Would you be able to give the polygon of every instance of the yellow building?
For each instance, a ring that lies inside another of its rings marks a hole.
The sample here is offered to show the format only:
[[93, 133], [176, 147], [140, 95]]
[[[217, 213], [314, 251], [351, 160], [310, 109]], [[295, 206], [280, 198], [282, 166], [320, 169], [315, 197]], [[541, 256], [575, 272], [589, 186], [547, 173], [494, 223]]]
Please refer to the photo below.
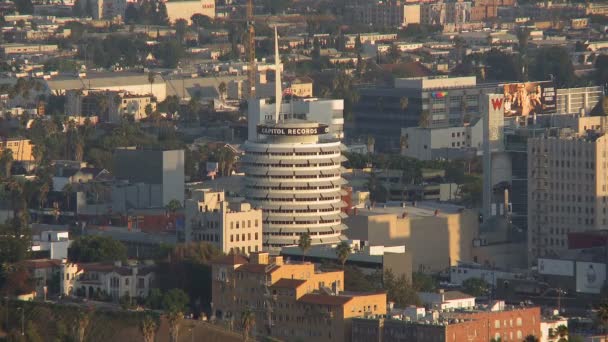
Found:
[[472, 261], [472, 242], [478, 235], [479, 226], [477, 212], [444, 206], [433, 208], [431, 204], [419, 204], [415, 207], [392, 207], [357, 210], [354, 214], [348, 217], [344, 223], [350, 228], [345, 232], [349, 239], [367, 240], [370, 245], [382, 245], [386, 246], [405, 245], [406, 249], [412, 253], [412, 267], [414, 271], [434, 272], [443, 270], [450, 266], [457, 265], [458, 261]]
[[241, 256], [231, 255], [215, 260], [212, 264], [212, 300], [214, 313], [217, 319], [232, 322], [236, 329], [243, 312], [251, 309], [255, 314], [254, 336], [271, 336], [287, 341], [305, 340], [326, 341], [351, 341], [351, 317], [370, 317], [386, 314], [386, 292], [376, 293], [356, 294], [343, 292], [344, 278], [344, 271], [318, 272], [312, 263], [284, 263], [281, 256], [270, 257], [267, 252], [251, 253], [250, 261]]
[[247, 202], [234, 202], [230, 203], [226, 200], [224, 191], [214, 191], [207, 189], [197, 189], [192, 192], [192, 198], [187, 200], [185, 205], [186, 213], [185, 235], [186, 241], [203, 241], [213, 244], [224, 253], [233, 253], [247, 255], [252, 252], [262, 251], [262, 210], [253, 208]]
[[33, 150], [34, 145], [30, 141], [29, 139], [21, 138], [15, 137], [17, 138], [9, 138], [5, 140], [0, 141], [0, 153], [6, 149], [12, 150], [13, 160], [16, 161], [20, 161], [25, 162], [34, 161]]

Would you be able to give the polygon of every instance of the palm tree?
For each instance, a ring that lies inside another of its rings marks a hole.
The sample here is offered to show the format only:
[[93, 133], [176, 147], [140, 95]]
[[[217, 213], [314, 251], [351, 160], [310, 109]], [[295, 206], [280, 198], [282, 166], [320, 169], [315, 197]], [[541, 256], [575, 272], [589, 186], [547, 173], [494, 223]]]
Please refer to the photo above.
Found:
[[182, 206], [179, 200], [175, 199], [171, 199], [166, 206], [166, 210], [172, 214], [175, 214]]
[[5, 150], [1, 152], [0, 157], [0, 165], [2, 166], [3, 176], [8, 179], [11, 175], [11, 170], [13, 163], [13, 151], [7, 148]]
[[421, 113], [419, 121], [419, 126], [423, 128], [428, 128], [430, 125], [430, 114], [428, 110], [423, 110]]
[[375, 143], [375, 139], [373, 136], [369, 135], [366, 142], [367, 150], [368, 154], [374, 153], [373, 152]]
[[167, 319], [169, 324], [170, 342], [176, 342], [178, 341], [179, 331], [179, 326], [184, 316], [182, 312], [180, 311], [175, 311], [175, 310], [167, 313]]
[[348, 257], [352, 250], [351, 247], [346, 241], [342, 241], [341, 243], [336, 246], [336, 254], [338, 258], [338, 259], [342, 265], [343, 270], [344, 269], [345, 263]]
[[597, 321], [601, 324], [601, 326], [605, 328], [608, 324], [608, 301], [603, 301], [599, 306], [597, 310], [596, 317]]
[[153, 90], [152, 88], [153, 84], [155, 81], [156, 74], [153, 72], [149, 72], [148, 75], [148, 81], [150, 84], [150, 94], [153, 94]]
[[47, 199], [48, 194], [50, 191], [50, 187], [48, 183], [46, 182], [45, 182], [40, 186], [39, 191], [39, 199], [40, 209], [43, 209]]
[[309, 233], [307, 232], [301, 234], [299, 239], [298, 246], [302, 251], [303, 253], [302, 260], [304, 260], [305, 256], [310, 249], [312, 244], [311, 238]]
[[251, 309], [247, 309], [242, 313], [241, 320], [241, 324], [243, 337], [244, 341], [248, 341], [250, 333], [255, 324], [255, 314]]
[[84, 342], [85, 340], [86, 332], [91, 320], [91, 315], [89, 311], [79, 310], [76, 316], [73, 328], [74, 330], [74, 337], [77, 342]]
[[405, 112], [407, 109], [409, 105], [409, 98], [407, 97], [401, 97], [400, 100], [400, 107], [403, 112]]
[[155, 340], [156, 333], [159, 327], [158, 323], [157, 323], [156, 319], [149, 315], [146, 315], [140, 322], [139, 328], [144, 338], [144, 342], [154, 342]]
[[222, 81], [219, 85], [218, 88], [218, 90], [220, 94], [220, 99], [224, 99], [227, 88], [226, 83]]
[[569, 334], [568, 327], [565, 325], [561, 325], [557, 327], [557, 334], [558, 334], [560, 338], [559, 341], [567, 341], [567, 338]]

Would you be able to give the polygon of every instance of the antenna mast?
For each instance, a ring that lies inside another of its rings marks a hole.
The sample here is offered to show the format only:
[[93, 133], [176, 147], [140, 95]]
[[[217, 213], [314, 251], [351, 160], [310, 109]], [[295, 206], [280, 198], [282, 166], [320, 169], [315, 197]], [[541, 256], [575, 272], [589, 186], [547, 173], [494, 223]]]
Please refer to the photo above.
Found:
[[282, 88], [280, 63], [280, 59], [278, 45], [278, 37], [277, 28], [275, 25], [275, 123], [278, 123], [279, 120], [282, 101]]

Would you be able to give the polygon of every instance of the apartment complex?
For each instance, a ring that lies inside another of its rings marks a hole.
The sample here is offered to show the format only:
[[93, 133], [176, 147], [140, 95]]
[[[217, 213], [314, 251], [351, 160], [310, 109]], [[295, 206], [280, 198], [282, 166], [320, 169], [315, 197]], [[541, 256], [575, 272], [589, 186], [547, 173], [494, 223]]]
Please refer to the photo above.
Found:
[[588, 129], [600, 129], [581, 133], [573, 133], [569, 130], [559, 130], [528, 140], [528, 263], [534, 263], [538, 257], [549, 257], [558, 255], [567, 249], [567, 233], [599, 229], [606, 226], [608, 218], [608, 204], [606, 200], [608, 193], [608, 174], [607, 163], [608, 139], [599, 123]]
[[109, 90], [89, 90], [74, 89], [66, 91], [65, 115], [70, 116], [98, 116], [102, 122], [119, 123], [123, 120], [131, 119], [137, 122], [147, 117], [147, 111], [152, 111], [156, 110], [156, 103], [149, 91], [144, 94], [137, 94], [125, 91]]
[[539, 307], [507, 307], [502, 303], [491, 307], [468, 310], [449, 312], [441, 312], [437, 315], [425, 317], [421, 319], [385, 318], [373, 319], [357, 318], [353, 320], [352, 337], [352, 342], [384, 341], [398, 342], [415, 341], [419, 342], [458, 341], [485, 342], [492, 340], [513, 341], [522, 341], [529, 335], [539, 336], [541, 317]]
[[420, 5], [415, 3], [407, 3], [406, 1], [398, 0], [386, 0], [384, 1], [371, 2], [363, 4], [360, 4], [354, 8], [356, 21], [362, 23], [372, 25], [376, 27], [390, 27], [397, 28], [402, 26], [406, 26], [410, 24], [420, 24]]
[[212, 262], [212, 299], [214, 313], [217, 319], [238, 321], [245, 310], [255, 311], [255, 328], [254, 336], [270, 336], [287, 341], [307, 340], [326, 341], [351, 341], [351, 322], [354, 317], [372, 317], [386, 314], [386, 293], [352, 293], [344, 292], [344, 271], [317, 272], [314, 265], [309, 263], [285, 263], [281, 256], [270, 257], [266, 252], [251, 253], [249, 260], [241, 256], [229, 255]]
[[185, 206], [186, 210], [185, 235], [185, 241], [202, 241], [212, 244], [224, 253], [232, 253], [248, 255], [253, 252], [262, 251], [262, 210], [252, 208], [250, 204], [245, 202], [230, 202], [226, 200], [224, 191], [213, 191], [209, 189], [192, 190], [192, 198], [187, 200]]
[[215, 18], [216, 12], [216, 5], [214, 0], [171, 0], [165, 2], [168, 18], [173, 23], [179, 19], [183, 19], [191, 23], [191, 16], [194, 14], [201, 14], [210, 18]]
[[43, 54], [50, 53], [58, 51], [58, 45], [48, 44], [47, 45], [41, 44], [33, 44], [11, 43], [8, 43], [0, 45], [0, 52], [2, 56], [7, 57], [10, 55], [19, 54]]

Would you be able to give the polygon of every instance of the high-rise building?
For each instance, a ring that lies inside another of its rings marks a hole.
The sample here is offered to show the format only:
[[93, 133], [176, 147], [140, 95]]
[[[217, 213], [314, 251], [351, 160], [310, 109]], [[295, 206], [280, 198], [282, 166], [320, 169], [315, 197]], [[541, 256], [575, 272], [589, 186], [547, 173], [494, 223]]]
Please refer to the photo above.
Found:
[[345, 160], [341, 153], [343, 147], [337, 138], [323, 138], [329, 130], [328, 126], [309, 121], [293, 119], [275, 123], [261, 124], [257, 126], [258, 137], [247, 141], [243, 146], [245, 153], [242, 163], [246, 178], [246, 199], [255, 206], [263, 209], [263, 244], [269, 251], [278, 252], [282, 246], [296, 245], [302, 234], [309, 233], [313, 244], [331, 244], [339, 242], [341, 233], [345, 228], [341, 221], [344, 215], [341, 211], [343, 205], [341, 185], [345, 183], [341, 176], [342, 170], [341, 162]]
[[568, 133], [564, 129], [554, 134], [528, 139], [528, 262], [534, 264], [538, 257], [557, 256], [567, 249], [567, 233], [599, 229], [606, 226], [608, 219], [608, 172], [607, 165], [608, 139], [604, 129], [582, 133]]

